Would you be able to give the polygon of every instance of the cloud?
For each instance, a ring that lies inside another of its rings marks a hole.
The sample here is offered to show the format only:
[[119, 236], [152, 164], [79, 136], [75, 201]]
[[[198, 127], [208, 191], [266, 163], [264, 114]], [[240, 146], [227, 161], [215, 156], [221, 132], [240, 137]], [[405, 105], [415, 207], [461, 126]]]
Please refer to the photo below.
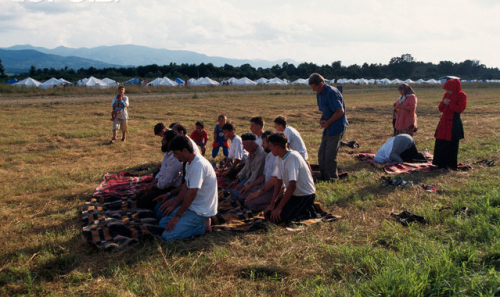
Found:
[[62, 45], [70, 47], [93, 47], [102, 45], [133, 44], [176, 50], [190, 50], [213, 56], [224, 56], [229, 58], [274, 60], [288, 58], [300, 61], [328, 64], [341, 59], [343, 65], [369, 63], [387, 63], [391, 58], [408, 52], [418, 59], [434, 62], [440, 59], [459, 59], [475, 58], [500, 67], [500, 62], [496, 59], [496, 46], [486, 46], [499, 41], [500, 18], [496, 17], [500, 1], [492, 0], [420, 0], [417, 5], [413, 1], [397, 0], [316, 1], [280, 0], [229, 1], [225, 0], [199, 1], [122, 0], [111, 3], [101, 3], [82, 0], [80, 4], [69, 0], [53, 0], [53, 3], [16, 3], [9, 1], [0, 1], [0, 26], [2, 34], [0, 46], [27, 44], [52, 48]]

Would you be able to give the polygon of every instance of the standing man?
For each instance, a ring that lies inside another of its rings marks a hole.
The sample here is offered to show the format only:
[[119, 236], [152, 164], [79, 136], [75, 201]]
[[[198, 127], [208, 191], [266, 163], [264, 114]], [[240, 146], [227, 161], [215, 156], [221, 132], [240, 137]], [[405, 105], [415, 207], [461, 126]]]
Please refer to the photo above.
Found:
[[348, 123], [345, 113], [345, 105], [342, 95], [338, 89], [334, 87], [325, 84], [324, 78], [319, 73], [312, 73], [309, 78], [309, 84], [313, 91], [317, 92], [317, 103], [322, 115], [319, 122], [320, 126], [324, 129], [320, 146], [318, 153], [318, 161], [323, 180], [338, 179], [337, 160], [337, 155], [341, 140]]
[[[125, 91], [125, 87], [123, 86], [119, 86], [118, 89], [118, 95], [121, 95], [123, 99], [123, 102], [125, 106], [123, 110], [117, 115], [113, 122], [113, 136], [110, 142], [113, 143], [116, 141], [117, 131], [119, 129], [121, 129], [122, 133], [122, 137], [121, 141], [125, 141], [126, 140], [126, 136], [128, 125], [128, 115], [127, 108], [129, 105], [129, 98], [126, 96], [124, 96]], [[116, 102], [118, 102], [117, 96], [113, 99], [111, 107], [113, 108]]]
[[166, 210], [166, 216], [160, 220], [159, 226], [166, 228], [162, 235], [163, 240], [170, 241], [200, 235], [205, 232], [210, 217], [216, 215], [218, 203], [217, 182], [215, 172], [210, 162], [200, 155], [194, 152], [193, 145], [187, 136], [182, 135], [176, 137], [169, 142], [169, 146], [175, 158], [182, 162], [187, 162], [186, 169], [185, 182], [180, 194], [171, 200], [171, 203], [173, 211]]

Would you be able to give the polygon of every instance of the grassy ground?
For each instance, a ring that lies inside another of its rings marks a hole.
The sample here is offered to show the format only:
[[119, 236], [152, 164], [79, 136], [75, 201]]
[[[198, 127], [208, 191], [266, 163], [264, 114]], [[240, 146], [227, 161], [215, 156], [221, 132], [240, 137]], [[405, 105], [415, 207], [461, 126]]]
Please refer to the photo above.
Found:
[[[315, 163], [320, 136], [315, 95], [306, 87], [285, 88], [214, 88], [145, 92], [139, 89], [130, 89], [130, 134], [127, 141], [108, 145], [111, 134], [110, 110], [111, 94], [105, 92], [63, 91], [59, 94], [10, 92], [4, 88], [0, 94], [0, 266], [0, 296], [28, 295], [73, 296], [166, 296], [170, 295], [215, 296], [277, 296], [496, 296], [500, 294], [500, 218], [499, 167], [474, 166], [473, 171], [404, 175], [404, 179], [437, 186], [437, 193], [428, 193], [414, 188], [402, 190], [380, 187], [383, 170], [358, 161], [344, 148], [339, 155], [339, 166], [352, 174], [348, 179], [337, 183], [318, 183], [317, 198], [329, 212], [343, 216], [338, 222], [317, 224], [298, 232], [292, 232], [276, 227], [263, 231], [244, 233], [213, 233], [193, 240], [167, 243], [155, 239], [145, 240], [119, 251], [101, 252], [89, 245], [82, 236], [80, 212], [85, 200], [90, 197], [105, 172], [116, 172], [145, 166], [151, 168], [161, 160], [159, 138], [153, 137], [152, 128], [156, 122], [182, 122], [191, 131], [196, 120], [203, 120], [211, 130], [219, 113], [225, 113], [236, 126], [239, 134], [249, 131], [249, 117], [263, 115], [269, 129], [274, 116], [284, 115], [301, 133], [308, 147], [311, 160]], [[398, 94], [395, 87], [345, 87], [344, 94], [350, 124], [343, 140], [357, 140], [361, 146], [357, 151], [374, 153], [385, 140], [391, 137], [391, 106]], [[466, 138], [461, 142], [459, 161], [466, 164], [483, 159], [499, 159], [500, 139], [496, 126], [500, 121], [499, 86], [463, 85], [469, 99], [468, 107], [463, 116]], [[415, 137], [419, 150], [427, 148], [432, 152], [434, 131], [440, 116], [437, 107], [443, 92], [439, 87], [417, 87], [419, 130]], [[401, 226], [389, 217], [390, 212], [404, 210], [423, 215], [430, 221], [427, 225]], [[454, 215], [454, 209], [469, 207], [468, 216]]]

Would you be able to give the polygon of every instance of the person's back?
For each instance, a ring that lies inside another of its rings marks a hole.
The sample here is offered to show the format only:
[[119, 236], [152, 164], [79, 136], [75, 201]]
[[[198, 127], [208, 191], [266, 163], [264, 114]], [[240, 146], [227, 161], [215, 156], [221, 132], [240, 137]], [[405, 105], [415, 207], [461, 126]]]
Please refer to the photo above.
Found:
[[308, 159], [308, 155], [306, 146], [299, 132], [294, 128], [290, 126], [287, 126], [283, 132], [287, 137], [289, 141], [289, 148], [296, 151], [307, 161]]

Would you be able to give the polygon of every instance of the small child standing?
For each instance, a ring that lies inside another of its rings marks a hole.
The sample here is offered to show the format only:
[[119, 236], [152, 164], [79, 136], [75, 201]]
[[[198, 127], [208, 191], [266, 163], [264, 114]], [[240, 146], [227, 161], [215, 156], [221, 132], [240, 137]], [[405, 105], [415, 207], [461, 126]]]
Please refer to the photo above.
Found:
[[206, 144], [208, 141], [208, 136], [207, 132], [204, 128], [204, 123], [201, 121], [197, 121], [195, 124], [196, 129], [191, 133], [190, 137], [201, 149], [202, 156], [205, 156], [206, 148]]
[[225, 115], [221, 114], [218, 118], [218, 125], [217, 123], [214, 129], [214, 140], [213, 144], [212, 157], [216, 158], [219, 153], [220, 147], [222, 147], [224, 156], [227, 157], [229, 153], [229, 146], [230, 146], [228, 141], [224, 136], [224, 134], [222, 128], [227, 122], [227, 118]]
[[123, 96], [119, 94], [119, 95], [116, 96], [116, 100], [117, 99], [113, 106], [113, 109], [111, 113], [111, 121], [114, 121], [120, 112], [122, 112], [124, 109], [126, 107], [124, 102], [123, 101]]

